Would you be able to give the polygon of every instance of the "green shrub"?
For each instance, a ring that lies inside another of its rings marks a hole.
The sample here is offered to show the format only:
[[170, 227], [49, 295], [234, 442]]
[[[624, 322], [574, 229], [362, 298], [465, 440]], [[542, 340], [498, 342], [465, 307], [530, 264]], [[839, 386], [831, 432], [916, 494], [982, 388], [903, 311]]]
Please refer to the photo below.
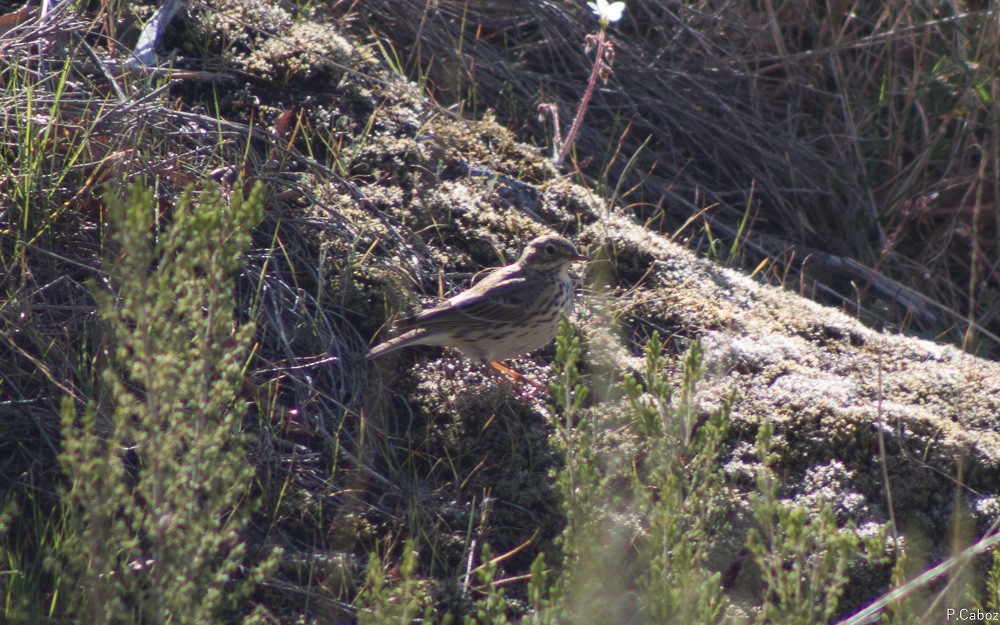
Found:
[[635, 435], [641, 446], [635, 465], [637, 471], [631, 476], [636, 507], [650, 526], [638, 541], [637, 550], [642, 562], [640, 579], [640, 606], [646, 623], [702, 623], [714, 625], [723, 622], [725, 605], [719, 573], [708, 571], [707, 560], [726, 521], [729, 495], [721, 468], [722, 444], [727, 434], [731, 397], [705, 419], [700, 416], [697, 387], [705, 375], [701, 343], [695, 339], [684, 357], [680, 392], [675, 396], [666, 378], [662, 342], [655, 332], [646, 347], [645, 380], [642, 384], [631, 377], [626, 378], [625, 387]]
[[778, 499], [778, 486], [771, 469], [775, 459], [771, 449], [772, 430], [769, 423], [763, 423], [758, 435], [757, 448], [761, 464], [757, 479], [757, 491], [750, 497], [757, 526], [750, 531], [747, 544], [761, 571], [766, 588], [763, 607], [757, 619], [759, 624], [792, 625], [813, 625], [829, 622], [836, 612], [839, 599], [847, 580], [847, 567], [859, 544], [856, 534], [850, 528], [838, 529], [830, 503], [822, 501], [818, 514]]
[[680, 392], [675, 395], [667, 378], [663, 345], [655, 333], [647, 346], [643, 383], [628, 375], [624, 381], [623, 419], [633, 445], [619, 448], [624, 454], [614, 459], [600, 457], [601, 428], [618, 427], [594, 421], [593, 414], [582, 410], [587, 392], [575, 365], [581, 350], [568, 325], [564, 325], [557, 339], [553, 415], [559, 417], [553, 444], [565, 455], [565, 467], [555, 476], [568, 522], [562, 539], [563, 563], [547, 598], [541, 589], [546, 580], [541, 559], [533, 567], [528, 599], [535, 611], [528, 617], [531, 623], [583, 623], [625, 619], [640, 623], [704, 623], [714, 625], [724, 621], [725, 603], [719, 574], [707, 569], [707, 559], [726, 520], [729, 495], [720, 462], [731, 402], [729, 398], [705, 419], [700, 413], [695, 391], [704, 376], [700, 343], [695, 341], [686, 356]]
[[65, 538], [49, 561], [58, 583], [60, 606], [73, 617], [87, 623], [209, 623], [231, 618], [265, 570], [261, 567], [248, 571], [242, 566], [247, 556], [241, 537], [252, 507], [246, 502], [253, 475], [239, 430], [245, 407], [238, 396], [254, 326], [234, 323], [233, 273], [250, 244], [250, 231], [261, 216], [261, 192], [256, 187], [246, 199], [238, 189], [227, 202], [215, 186], [187, 190], [176, 203], [167, 228], [154, 221], [157, 201], [151, 188], [133, 183], [123, 199], [108, 202], [112, 249], [105, 254], [111, 289], [96, 288], [100, 315], [107, 328], [107, 347], [99, 398], [78, 415], [70, 399], [63, 404], [60, 464], [67, 481], [62, 494], [66, 527]]

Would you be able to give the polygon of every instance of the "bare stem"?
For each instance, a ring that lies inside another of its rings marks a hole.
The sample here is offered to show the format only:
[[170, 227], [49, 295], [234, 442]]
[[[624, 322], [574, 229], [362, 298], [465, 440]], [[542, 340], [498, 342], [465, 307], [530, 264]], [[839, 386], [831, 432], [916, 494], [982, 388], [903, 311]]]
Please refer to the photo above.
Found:
[[554, 159], [555, 166], [561, 165], [574, 143], [590, 99], [599, 76], [601, 76], [605, 57], [605, 29], [600, 29], [596, 36], [596, 58], [587, 87], [582, 97], [579, 108], [564, 142], [558, 154]]

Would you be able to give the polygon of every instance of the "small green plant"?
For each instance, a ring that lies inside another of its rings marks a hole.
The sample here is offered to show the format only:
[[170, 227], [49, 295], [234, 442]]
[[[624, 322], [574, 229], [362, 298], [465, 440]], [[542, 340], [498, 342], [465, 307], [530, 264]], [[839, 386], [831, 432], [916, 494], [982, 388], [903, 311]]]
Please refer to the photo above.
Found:
[[525, 625], [546, 625], [555, 621], [551, 616], [552, 610], [547, 609], [550, 604], [548, 593], [549, 585], [549, 572], [547, 568], [545, 554], [540, 552], [530, 567], [530, 576], [527, 593], [530, 611], [521, 622]]
[[175, 203], [171, 225], [158, 233], [153, 218], [156, 199], [152, 190], [142, 184], [132, 184], [123, 199], [108, 202], [114, 251], [104, 257], [114, 293], [98, 292], [99, 314], [107, 325], [108, 344], [101, 402], [90, 402], [80, 415], [69, 398], [63, 402], [60, 465], [67, 482], [61, 494], [67, 528], [65, 539], [48, 562], [57, 580], [59, 606], [64, 613], [86, 623], [193, 623], [232, 622], [233, 613], [268, 571], [269, 565], [247, 568], [242, 534], [253, 507], [246, 502], [253, 475], [239, 430], [245, 407], [238, 396], [254, 325], [234, 323], [233, 273], [250, 244], [250, 231], [261, 216], [261, 191], [258, 185], [246, 199], [238, 189], [227, 202], [215, 186], [187, 190]]
[[996, 548], [992, 551], [991, 560], [991, 565], [988, 571], [982, 599], [980, 605], [983, 610], [993, 613], [1000, 613], [1000, 548]]
[[632, 490], [637, 508], [649, 524], [649, 529], [638, 542], [637, 549], [643, 564], [640, 579], [640, 606], [646, 623], [702, 623], [713, 625], [724, 622], [725, 601], [719, 574], [707, 570], [707, 557], [714, 545], [714, 538], [725, 523], [729, 493], [720, 466], [722, 444], [727, 432], [731, 398], [704, 420], [700, 420], [696, 387], [704, 379], [703, 353], [700, 341], [694, 340], [684, 358], [680, 392], [675, 395], [666, 377], [662, 342], [655, 332], [646, 346], [646, 364], [643, 384], [630, 376], [625, 379], [625, 389], [640, 450], [637, 458]]
[[[555, 475], [567, 520], [561, 543], [563, 560], [555, 580], [546, 595], [547, 572], [541, 557], [532, 566], [528, 598], [533, 610], [526, 621], [533, 624], [602, 622], [626, 618], [639, 623], [702, 623], [715, 625], [724, 621], [725, 602], [719, 575], [707, 570], [707, 557], [726, 518], [728, 493], [719, 463], [731, 399], [704, 420], [699, 413], [696, 388], [704, 376], [700, 343], [696, 341], [685, 357], [682, 384], [675, 395], [668, 380], [662, 342], [655, 333], [648, 344], [643, 383], [630, 376], [624, 380], [623, 420], [630, 428], [635, 447], [624, 456], [603, 459], [600, 455], [601, 426], [583, 410], [587, 392], [576, 365], [580, 354], [579, 339], [573, 336], [568, 323], [564, 323], [558, 335], [552, 413], [559, 420], [553, 445], [565, 456], [565, 466]], [[645, 527], [637, 533], [621, 520], [632, 517]]]
[[540, 585], [545, 573], [537, 559], [533, 571], [533, 590], [537, 603], [536, 611], [531, 617], [535, 623], [584, 622], [588, 617], [599, 621], [603, 615], [594, 612], [594, 602], [607, 595], [608, 581], [604, 575], [617, 564], [606, 560], [614, 555], [614, 524], [608, 522], [612, 509], [608, 495], [608, 475], [598, 460], [596, 439], [599, 433], [597, 424], [583, 410], [589, 391], [577, 367], [581, 351], [580, 341], [566, 318], [561, 321], [556, 340], [556, 355], [551, 392], [553, 402], [547, 409], [556, 423], [554, 435], [550, 438], [553, 449], [564, 457], [564, 467], [554, 472], [555, 484], [567, 522], [558, 541], [561, 551], [561, 561], [547, 600]]
[[727, 267], [739, 266], [743, 261], [746, 241], [750, 235], [753, 223], [750, 218], [752, 212], [754, 212], [756, 184], [751, 184], [742, 218], [737, 227], [725, 263]]
[[578, 422], [578, 417], [590, 390], [582, 381], [577, 365], [581, 352], [579, 337], [575, 336], [569, 322], [565, 318], [561, 321], [556, 341], [556, 359], [553, 367], [555, 375], [550, 388], [556, 404], [550, 407], [550, 414], [559, 416], [559, 423], [557, 428], [556, 449], [564, 454], [566, 465], [556, 478], [558, 487], [565, 499], [568, 523], [572, 526], [591, 509], [591, 497], [598, 497], [600, 478], [589, 454], [593, 433], [588, 422]]
[[[408, 625], [415, 622], [420, 616], [422, 622], [430, 623], [439, 622], [434, 619], [435, 613], [426, 585], [417, 577], [418, 551], [414, 540], [407, 540], [403, 546], [402, 560], [398, 570], [398, 579], [389, 580], [382, 560], [376, 550], [369, 554], [365, 585], [356, 600], [358, 611], [356, 616], [358, 625], [387, 625], [391, 624]], [[442, 623], [447, 623], [451, 620], [446, 616]]]
[[757, 439], [757, 451], [761, 464], [757, 478], [757, 490], [751, 498], [757, 526], [749, 533], [747, 545], [761, 571], [766, 587], [763, 606], [756, 622], [762, 625], [812, 625], [829, 622], [835, 613], [840, 596], [847, 581], [846, 571], [850, 560], [857, 549], [859, 541], [852, 530], [838, 528], [831, 506], [825, 502], [821, 504], [818, 514], [780, 500], [778, 494], [778, 483], [772, 474], [776, 458], [772, 451], [772, 427], [766, 422], [761, 425]]
[[[44, 623], [51, 617], [51, 595], [43, 554], [59, 543], [62, 539], [60, 518], [50, 513], [54, 506], [36, 495], [25, 495], [22, 502], [16, 493], [6, 492], [8, 498], [0, 510], [0, 623]], [[30, 493], [38, 493], [42, 491], [32, 489]]]
[[[97, 99], [84, 103], [74, 101], [69, 86], [73, 79], [72, 57], [66, 57], [63, 65], [41, 77], [36, 76], [37, 69], [24, 67], [16, 63], [5, 65], [4, 85], [0, 93], [0, 100], [5, 111], [4, 126], [12, 141], [0, 146], [0, 169], [6, 177], [3, 212], [9, 212], [6, 219], [17, 228], [7, 232], [18, 236], [18, 246], [43, 242], [57, 230], [55, 226], [67, 208], [64, 194], [67, 188], [77, 188], [84, 183], [80, 176], [80, 163], [91, 157], [94, 112], [101, 110], [103, 103]], [[72, 118], [74, 123], [66, 123], [64, 118]]]
[[483, 590], [483, 594], [476, 602], [472, 614], [466, 618], [465, 625], [506, 625], [510, 623], [505, 611], [507, 605], [506, 594], [503, 588], [496, 583], [497, 567], [492, 550], [488, 545], [484, 545], [481, 556], [483, 561], [478, 572], [479, 581]]

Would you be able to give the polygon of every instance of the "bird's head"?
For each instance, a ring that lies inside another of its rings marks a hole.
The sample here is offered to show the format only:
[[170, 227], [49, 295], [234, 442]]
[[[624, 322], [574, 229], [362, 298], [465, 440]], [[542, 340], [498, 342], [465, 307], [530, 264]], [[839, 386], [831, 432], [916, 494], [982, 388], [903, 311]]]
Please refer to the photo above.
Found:
[[588, 260], [586, 256], [581, 255], [570, 241], [557, 235], [544, 235], [533, 240], [527, 245], [518, 261], [519, 264], [526, 268], [543, 271], [560, 269], [566, 267], [569, 263]]

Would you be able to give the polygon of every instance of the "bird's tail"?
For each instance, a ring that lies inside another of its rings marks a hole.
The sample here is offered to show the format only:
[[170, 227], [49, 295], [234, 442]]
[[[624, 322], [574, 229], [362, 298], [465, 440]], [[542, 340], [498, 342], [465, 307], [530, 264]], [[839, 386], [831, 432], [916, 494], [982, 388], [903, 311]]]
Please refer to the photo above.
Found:
[[421, 334], [419, 330], [412, 330], [382, 342], [371, 348], [369, 352], [362, 357], [366, 362], [380, 357], [412, 344], [418, 340]]

